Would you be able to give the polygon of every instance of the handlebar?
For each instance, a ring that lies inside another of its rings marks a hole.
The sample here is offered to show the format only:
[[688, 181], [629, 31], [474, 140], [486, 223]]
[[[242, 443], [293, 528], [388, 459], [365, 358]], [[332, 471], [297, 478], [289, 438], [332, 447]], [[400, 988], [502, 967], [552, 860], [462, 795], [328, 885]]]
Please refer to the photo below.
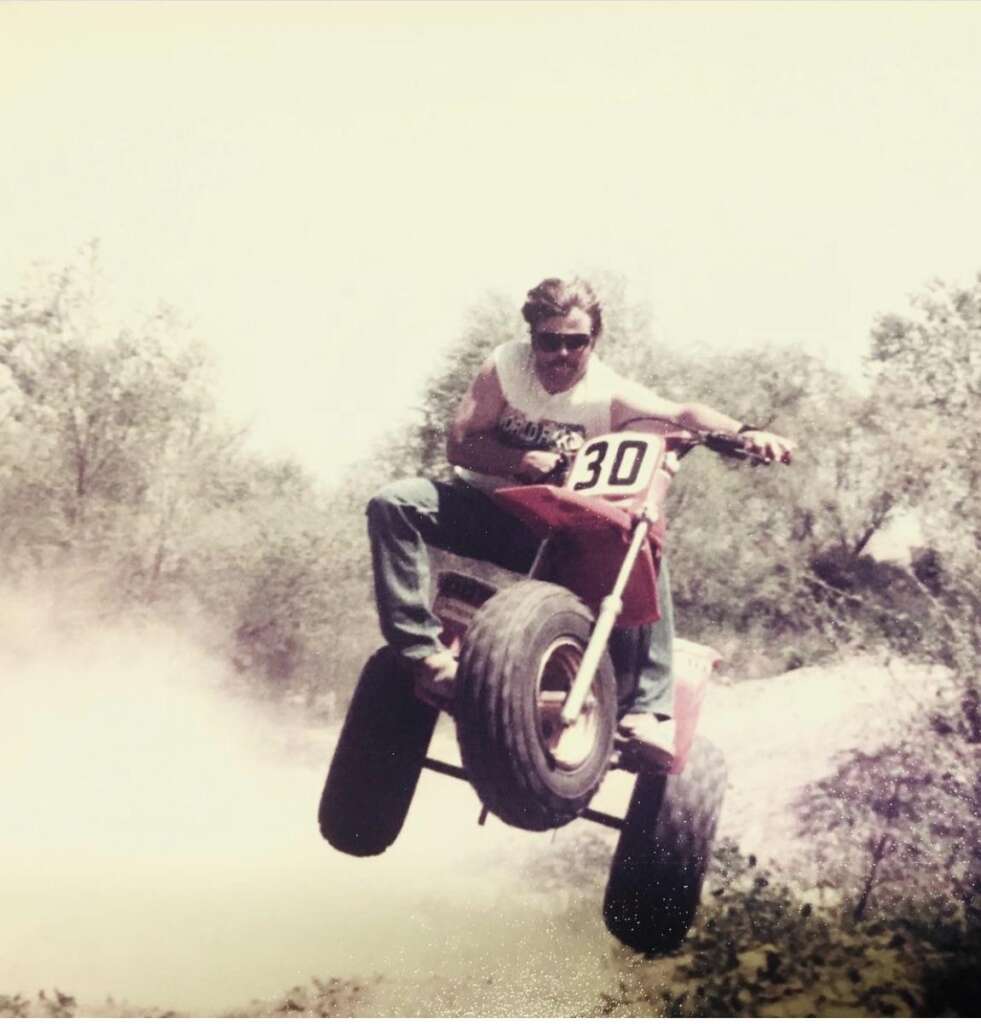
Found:
[[[773, 460], [747, 448], [745, 435], [739, 434], [732, 434], [721, 432], [708, 432], [700, 437], [696, 444], [703, 444], [711, 450], [725, 457], [749, 461], [751, 465], [770, 464]], [[780, 461], [786, 464], [791, 462], [790, 452], [785, 452]]]
[[[619, 426], [621, 430], [641, 421], [656, 422], [677, 428], [677, 432], [664, 435], [669, 447], [674, 447], [679, 459], [696, 447], [703, 445], [716, 453], [725, 457], [749, 462], [754, 465], [759, 464], [769, 464], [772, 460], [747, 448], [745, 435], [741, 433], [729, 433], [721, 431], [702, 431], [688, 427], [677, 421], [659, 416], [645, 415], [632, 418]], [[789, 452], [780, 460], [786, 463], [790, 462]]]
[[[710, 432], [698, 433], [687, 429], [683, 435], [668, 435], [668, 440], [675, 440], [677, 456], [681, 458], [697, 447], [703, 446], [724, 457], [756, 464], [767, 464], [768, 460], [747, 449], [745, 436], [721, 432]], [[537, 483], [562, 485], [575, 457], [575, 452], [562, 452], [552, 470]]]

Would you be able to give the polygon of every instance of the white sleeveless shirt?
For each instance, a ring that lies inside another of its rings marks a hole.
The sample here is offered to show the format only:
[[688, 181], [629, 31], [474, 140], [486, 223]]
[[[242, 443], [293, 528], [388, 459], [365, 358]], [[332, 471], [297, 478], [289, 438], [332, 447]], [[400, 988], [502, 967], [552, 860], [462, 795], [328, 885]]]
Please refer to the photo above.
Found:
[[[592, 353], [585, 375], [569, 390], [551, 394], [542, 385], [534, 369], [534, 357], [530, 341], [514, 341], [497, 347], [492, 356], [504, 398], [504, 404], [494, 431], [498, 440], [507, 447], [524, 450], [574, 452], [589, 438], [610, 432], [612, 400], [627, 382]], [[467, 483], [485, 491], [516, 484], [516, 480], [456, 467], [455, 473]]]

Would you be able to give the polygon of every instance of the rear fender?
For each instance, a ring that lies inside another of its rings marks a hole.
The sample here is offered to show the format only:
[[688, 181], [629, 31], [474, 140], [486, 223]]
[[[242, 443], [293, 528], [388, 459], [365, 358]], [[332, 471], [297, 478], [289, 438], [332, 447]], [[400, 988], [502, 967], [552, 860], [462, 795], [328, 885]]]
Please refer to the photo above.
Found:
[[720, 654], [710, 647], [676, 637], [673, 646], [674, 697], [675, 737], [675, 756], [669, 774], [679, 774], [683, 771], [696, 734], [699, 716], [710, 676], [723, 660]]
[[443, 628], [440, 639], [444, 646], [458, 657], [463, 636], [477, 610], [496, 593], [496, 588], [486, 582], [458, 572], [448, 571], [439, 575], [433, 611], [441, 621]]

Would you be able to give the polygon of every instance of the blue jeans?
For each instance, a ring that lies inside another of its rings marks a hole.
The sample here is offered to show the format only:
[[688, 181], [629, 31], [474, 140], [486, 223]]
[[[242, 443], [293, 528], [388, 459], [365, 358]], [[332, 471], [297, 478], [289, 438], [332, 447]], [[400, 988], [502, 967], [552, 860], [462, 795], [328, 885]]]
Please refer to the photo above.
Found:
[[[382, 634], [390, 646], [410, 660], [421, 659], [442, 649], [439, 639], [442, 627], [429, 605], [430, 578], [427, 545], [467, 558], [491, 563], [517, 573], [528, 573], [540, 542], [527, 528], [484, 493], [460, 481], [444, 484], [419, 477], [397, 481], [381, 489], [368, 503], [367, 512], [377, 606]], [[649, 628], [650, 637], [639, 653], [639, 686], [630, 706], [620, 708], [621, 712], [652, 712], [663, 718], [673, 715], [673, 685], [672, 664], [673, 616], [667, 564], [663, 559], [657, 588], [662, 617]], [[609, 645], [616, 664], [618, 650], [637, 649], [638, 632], [630, 629], [615, 629]]]

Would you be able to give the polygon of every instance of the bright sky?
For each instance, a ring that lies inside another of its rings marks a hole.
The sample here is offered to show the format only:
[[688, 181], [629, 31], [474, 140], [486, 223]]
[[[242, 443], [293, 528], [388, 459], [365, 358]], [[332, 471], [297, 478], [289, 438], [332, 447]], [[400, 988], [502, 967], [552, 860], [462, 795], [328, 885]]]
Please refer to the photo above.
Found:
[[328, 480], [334, 463], [355, 457], [381, 429], [403, 418], [440, 348], [458, 333], [466, 309], [488, 289], [503, 290], [519, 305], [527, 288], [545, 276], [602, 268], [626, 274], [634, 298], [651, 302], [664, 341], [736, 346], [767, 340], [805, 346], [847, 367], [857, 366], [875, 313], [899, 308], [934, 276], [967, 282], [981, 266], [981, 3], [419, 3], [11, 3], [0, 8], [0, 295], [11, 293], [35, 260], [59, 264], [92, 236], [101, 239], [105, 269], [116, 294], [136, 309], [163, 297], [184, 312], [218, 358], [223, 406], [236, 420], [252, 419], [257, 445], [298, 458]]

